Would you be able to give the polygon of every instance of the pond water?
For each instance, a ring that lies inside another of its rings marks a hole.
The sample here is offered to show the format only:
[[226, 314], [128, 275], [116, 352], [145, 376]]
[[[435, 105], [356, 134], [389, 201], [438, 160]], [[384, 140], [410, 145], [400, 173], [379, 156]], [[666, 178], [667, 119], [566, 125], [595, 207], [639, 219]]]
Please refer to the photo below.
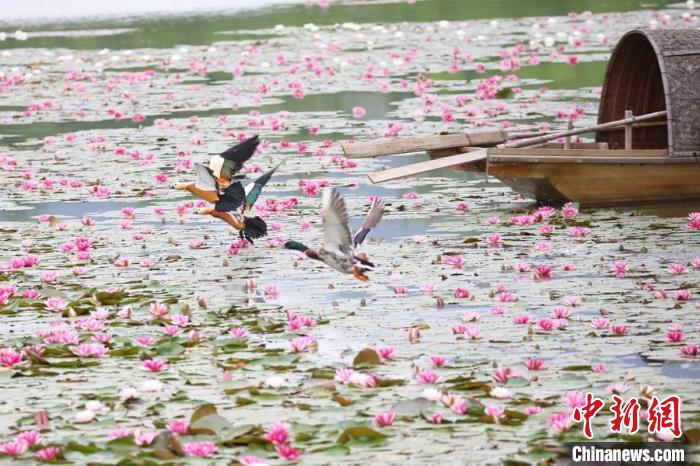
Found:
[[[192, 456], [199, 441], [213, 442], [218, 450], [200, 464], [227, 464], [253, 454], [269, 465], [284, 462], [262, 430], [275, 420], [290, 422], [290, 445], [300, 450], [302, 464], [429, 463], [442, 454], [447, 462], [522, 464], [557, 458], [565, 451], [564, 442], [582, 439], [580, 426], [555, 423], [552, 417], [570, 411], [581, 391], [609, 400], [614, 390], [624, 397], [679, 394], [683, 401], [683, 430], [698, 438], [698, 358], [688, 354], [699, 341], [700, 236], [689, 214], [700, 211], [698, 204], [553, 211], [531, 217], [539, 208], [483, 174], [447, 170], [377, 186], [368, 182], [367, 173], [427, 158], [425, 153], [357, 160], [356, 167], [342, 156], [342, 141], [502, 127], [513, 132], [563, 128], [573, 113], [578, 127], [596, 122], [599, 90], [612, 46], [626, 30], [643, 27], [699, 27], [693, 4], [658, 1], [467, 1], [453, 0], [306, 3], [292, 2], [158, 2], [29, 1], [0, 6], [0, 233], [0, 347], [25, 352], [15, 365], [6, 356], [0, 371], [0, 443], [10, 442], [18, 432], [36, 428], [36, 412], [47, 410], [50, 420], [33, 451], [55, 444], [69, 463], [146, 464], [181, 460], [182, 444]], [[283, 161], [258, 204], [297, 198], [296, 208], [258, 210], [274, 228], [253, 246], [237, 248], [238, 234], [220, 221], [196, 214], [198, 201], [170, 187], [193, 178], [189, 163], [199, 163], [252, 133], [265, 141], [246, 169], [263, 171]], [[321, 196], [305, 194], [301, 181], [327, 181], [345, 196], [353, 225], [359, 224], [374, 194], [387, 199], [385, 217], [362, 248], [377, 265], [369, 282], [359, 282], [281, 248], [284, 239], [322, 244]], [[364, 347], [395, 355], [376, 365], [358, 365], [351, 381], [334, 378]], [[594, 420], [596, 438], [611, 440], [608, 412]], [[167, 433], [170, 422], [192, 420], [192, 429], [175, 437]], [[372, 417], [387, 410], [398, 413], [392, 426], [378, 427]], [[142, 361], [163, 358], [168, 368], [150, 373]], [[293, 313], [313, 318], [316, 324], [296, 329]], [[552, 269], [551, 279], [534, 279], [537, 267]], [[525, 362], [538, 358], [548, 367], [530, 371]], [[432, 367], [431, 356], [446, 357], [445, 367]], [[632, 440], [651, 439], [645, 424]], [[246, 338], [233, 338], [232, 326], [247, 332]], [[291, 342], [313, 344], [297, 353]], [[113, 441], [119, 427], [131, 435]], [[149, 444], [143, 434], [160, 434]]]

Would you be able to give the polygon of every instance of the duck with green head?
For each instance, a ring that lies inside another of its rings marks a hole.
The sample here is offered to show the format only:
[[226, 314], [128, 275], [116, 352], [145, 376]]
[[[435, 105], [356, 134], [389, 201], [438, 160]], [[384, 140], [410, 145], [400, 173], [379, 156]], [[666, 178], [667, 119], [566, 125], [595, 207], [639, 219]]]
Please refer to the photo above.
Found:
[[349, 218], [344, 200], [340, 196], [334, 189], [326, 188], [323, 194], [323, 210], [324, 242], [322, 247], [317, 250], [308, 247], [297, 241], [290, 240], [285, 243], [285, 248], [302, 252], [309, 258], [323, 262], [332, 268], [342, 273], [352, 274], [357, 280], [365, 281], [370, 279], [365, 273], [374, 270], [374, 264], [369, 261], [366, 254], [356, 252], [356, 248], [362, 243], [369, 233], [381, 220], [383, 213], [384, 203], [382, 199], [378, 198], [374, 200], [366, 217], [358, 229], [352, 235], [348, 225]]

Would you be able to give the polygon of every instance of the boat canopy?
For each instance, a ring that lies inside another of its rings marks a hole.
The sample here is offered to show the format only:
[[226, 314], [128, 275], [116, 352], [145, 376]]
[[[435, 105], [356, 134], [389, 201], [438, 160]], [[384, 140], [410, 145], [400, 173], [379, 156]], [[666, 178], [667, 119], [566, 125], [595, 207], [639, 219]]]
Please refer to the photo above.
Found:
[[[598, 123], [623, 119], [627, 110], [632, 111], [634, 115], [641, 115], [663, 110], [667, 111], [667, 125], [650, 125], [634, 129], [632, 143], [633, 149], [667, 149], [669, 157], [700, 157], [700, 30], [634, 30], [625, 34], [616, 45], [609, 62], [602, 88]], [[607, 142], [611, 150], [624, 148], [625, 138], [624, 131], [598, 132], [597, 142]]]

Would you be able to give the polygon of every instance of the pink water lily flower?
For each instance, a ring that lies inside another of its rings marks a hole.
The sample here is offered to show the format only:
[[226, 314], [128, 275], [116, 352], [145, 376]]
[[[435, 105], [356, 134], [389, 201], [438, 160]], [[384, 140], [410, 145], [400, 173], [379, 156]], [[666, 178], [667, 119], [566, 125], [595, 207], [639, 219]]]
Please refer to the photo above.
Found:
[[274, 444], [286, 444], [289, 440], [290, 429], [290, 425], [286, 422], [282, 421], [276, 421], [269, 425], [266, 429], [266, 434], [265, 438]]
[[165, 325], [162, 330], [165, 335], [170, 336], [175, 336], [181, 333], [182, 330], [180, 326], [174, 325]]
[[608, 327], [609, 325], [609, 321], [607, 318], [603, 317], [596, 317], [592, 319], [592, 326], [597, 329], [604, 329]]
[[375, 424], [379, 427], [388, 427], [392, 425], [395, 419], [395, 413], [390, 411], [386, 411], [388, 412], [383, 412], [378, 414], [374, 416], [373, 420]]
[[301, 450], [295, 449], [291, 445], [285, 444], [278, 444], [275, 449], [279, 456], [289, 461], [293, 461], [299, 458], [302, 454]]
[[489, 406], [484, 409], [485, 416], [486, 415], [490, 417], [491, 417], [495, 420], [496, 420], [504, 416], [505, 412], [504, 408], [497, 406]]
[[22, 441], [26, 443], [27, 445], [32, 446], [38, 443], [40, 439], [41, 435], [38, 431], [34, 430], [25, 431], [21, 432], [16, 436], [16, 440]]
[[75, 346], [71, 347], [71, 351], [76, 355], [80, 357], [96, 358], [100, 358], [105, 356], [108, 350], [105, 346], [99, 343], [82, 343]]
[[290, 345], [293, 352], [298, 353], [309, 351], [314, 348], [317, 344], [316, 339], [312, 336], [301, 336], [291, 341]]
[[45, 283], [50, 283], [54, 282], [57, 278], [58, 274], [56, 272], [52, 271], [45, 271], [40, 274], [40, 280]]
[[352, 109], [353, 115], [356, 118], [363, 118], [366, 114], [366, 109], [360, 106], [357, 106]]
[[586, 402], [586, 397], [583, 392], [579, 391], [570, 391], [565, 394], [564, 398], [570, 410], [574, 410], [575, 408], [579, 408], [585, 406]]
[[160, 358], [155, 358], [151, 359], [147, 359], [142, 362], [142, 368], [150, 372], [159, 372], [167, 369], [167, 365], [164, 359]]
[[[499, 302], [513, 302], [517, 301], [517, 296], [512, 292], [509, 291], [505, 292], [501, 292], [496, 295]], [[494, 313], [498, 314], [498, 310]]]
[[256, 456], [252, 455], [245, 455], [247, 456], [239, 457], [238, 462], [243, 466], [267, 466], [267, 463], [263, 462], [261, 459]]
[[564, 299], [564, 303], [569, 306], [574, 307], [580, 306], [582, 302], [580, 297], [576, 296], [566, 296]]
[[626, 263], [623, 261], [616, 261], [613, 265], [613, 273], [615, 277], [620, 278], [624, 278], [628, 272], [629, 270]]
[[488, 246], [492, 248], [499, 248], [502, 246], [501, 239], [501, 235], [498, 234], [488, 235], [487, 240]]
[[517, 263], [516, 263], [514, 267], [517, 272], [524, 273], [529, 271], [530, 270], [530, 266], [527, 262], [521, 261]]
[[35, 455], [35, 459], [41, 461], [48, 462], [56, 460], [61, 451], [60, 447], [52, 447], [47, 447], [36, 451]]
[[619, 335], [623, 335], [627, 333], [628, 329], [628, 327], [624, 325], [612, 325], [610, 328], [614, 334]]
[[543, 281], [552, 279], [552, 275], [553, 271], [551, 265], [539, 265], [535, 267], [535, 273], [533, 277], [534, 281]]
[[27, 443], [21, 440], [16, 439], [9, 442], [0, 445], [0, 452], [7, 455], [17, 457], [21, 456], [29, 447]]
[[67, 308], [69, 303], [65, 300], [59, 297], [51, 297], [43, 301], [47, 309], [56, 312], [60, 312]]
[[553, 415], [549, 417], [548, 422], [553, 429], [558, 432], [562, 432], [570, 429], [573, 423], [568, 412], [562, 412]]
[[216, 447], [214, 442], [208, 441], [194, 441], [192, 442], [187, 442], [182, 444], [182, 448], [186, 455], [192, 456], [203, 457], [209, 457], [213, 455], [216, 451]]
[[428, 384], [435, 384], [440, 381], [440, 376], [436, 372], [428, 371], [422, 371], [417, 373], [417, 377], [421, 383]]
[[534, 371], [540, 370], [544, 370], [548, 368], [548, 364], [545, 363], [541, 360], [537, 358], [531, 358], [527, 360], [526, 360], [525, 364], [528, 369]]
[[134, 338], [134, 342], [140, 346], [148, 346], [152, 345], [155, 341], [154, 337], [148, 336], [142, 336]]
[[669, 273], [678, 275], [683, 274], [687, 272], [687, 269], [685, 265], [677, 263], [673, 263], [668, 266], [668, 269]]
[[159, 434], [155, 432], [142, 432], [139, 428], [133, 432], [134, 441], [137, 445], [142, 446], [146, 446], [151, 444]]
[[395, 348], [391, 347], [379, 347], [378, 349], [377, 347], [377, 352], [380, 357], [381, 358], [386, 360], [393, 359], [395, 355]]
[[557, 327], [556, 323], [552, 320], [551, 319], [543, 318], [538, 321], [538, 325], [541, 329], [545, 331], [549, 331], [553, 330]]
[[229, 332], [231, 336], [235, 339], [242, 339], [247, 338], [248, 334], [248, 332], [244, 329], [240, 327], [232, 327]]
[[169, 424], [167, 428], [172, 434], [179, 435], [187, 435], [189, 431], [189, 421], [174, 421]]
[[450, 407], [450, 408], [453, 412], [457, 414], [464, 415], [468, 414], [469, 410], [469, 406], [467, 402], [463, 400], [458, 400], [453, 403]]
[[469, 340], [477, 340], [481, 339], [481, 333], [479, 328], [477, 327], [473, 327], [465, 326], [462, 333], [463, 333], [464, 337], [468, 339]]
[[577, 208], [571, 203], [568, 203], [563, 206], [562, 210], [562, 214], [565, 218], [569, 219], [573, 218], [577, 216], [579, 212]]
[[540, 406], [528, 406], [526, 409], [526, 414], [529, 416], [537, 414], [543, 411], [543, 408]]
[[161, 318], [167, 314], [168, 312], [168, 307], [164, 304], [156, 302], [150, 304], [150, 307], [149, 311], [154, 318]]
[[437, 368], [440, 368], [446, 366], [448, 361], [446, 357], [435, 355], [437, 356], [432, 356], [430, 357], [432, 365]]
[[614, 382], [616, 383], [611, 383], [607, 388], [607, 393], [611, 394], [615, 393], [618, 394], [622, 394], [629, 390], [629, 386], [628, 386], [623, 382]]
[[504, 384], [507, 383], [508, 379], [516, 376], [520, 376], [519, 372], [511, 368], [507, 367], [499, 367], [494, 371], [492, 375], [493, 379], [500, 383]]

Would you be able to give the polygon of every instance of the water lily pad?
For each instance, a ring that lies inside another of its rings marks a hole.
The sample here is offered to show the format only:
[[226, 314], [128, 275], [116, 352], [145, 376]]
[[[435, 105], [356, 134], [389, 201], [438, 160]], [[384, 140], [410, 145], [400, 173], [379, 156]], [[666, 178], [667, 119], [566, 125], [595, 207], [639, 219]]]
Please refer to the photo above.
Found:
[[175, 357], [181, 355], [185, 351], [185, 347], [180, 344], [176, 342], [168, 342], [158, 345], [156, 348], [156, 353], [158, 356], [171, 357]]
[[207, 416], [218, 413], [216, 407], [212, 404], [208, 403], [198, 407], [192, 415], [190, 419], [190, 424], [194, 423], [200, 419]]
[[434, 410], [436, 404], [424, 398], [416, 398], [409, 400], [403, 400], [396, 403], [391, 407], [391, 411], [398, 415], [416, 417], [426, 412]]
[[337, 440], [338, 443], [344, 444], [351, 441], [361, 443], [372, 443], [384, 440], [387, 436], [371, 428], [363, 426], [354, 426], [346, 429], [341, 433]]
[[358, 353], [353, 360], [353, 367], [364, 366], [375, 366], [380, 364], [381, 360], [379, 356], [376, 351], [370, 348], [365, 348]]

